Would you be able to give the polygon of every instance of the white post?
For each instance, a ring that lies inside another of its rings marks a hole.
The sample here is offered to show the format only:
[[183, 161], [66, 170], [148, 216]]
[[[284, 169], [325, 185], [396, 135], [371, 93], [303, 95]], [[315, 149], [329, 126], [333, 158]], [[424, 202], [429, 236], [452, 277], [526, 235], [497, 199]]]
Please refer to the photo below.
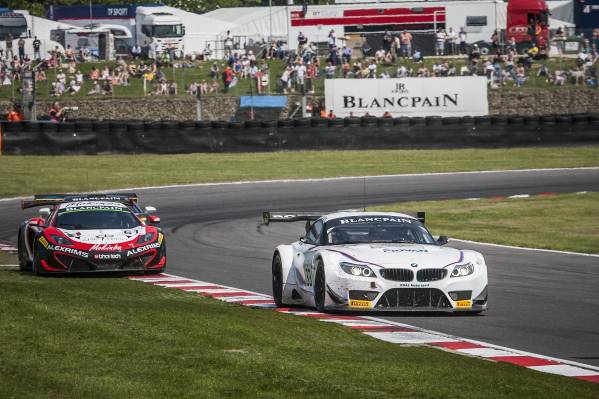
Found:
[[269, 0], [269, 39], [268, 43], [271, 43], [272, 41], [272, 0]]

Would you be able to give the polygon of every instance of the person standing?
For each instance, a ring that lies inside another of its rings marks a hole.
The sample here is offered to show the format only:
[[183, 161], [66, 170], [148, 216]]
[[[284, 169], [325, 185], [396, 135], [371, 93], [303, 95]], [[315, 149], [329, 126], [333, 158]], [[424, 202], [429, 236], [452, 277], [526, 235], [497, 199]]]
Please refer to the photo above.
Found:
[[227, 66], [223, 72], [223, 74], [224, 92], [227, 93], [233, 79], [233, 72], [230, 66]]
[[458, 35], [460, 56], [461, 55], [466, 55], [467, 53], [466, 47], [467, 35], [467, 34], [462, 26]]
[[224, 56], [226, 60], [232, 53], [233, 45], [233, 39], [231, 35], [230, 30], [228, 30], [224, 41]]
[[5, 43], [6, 55], [5, 53], [6, 58], [10, 60], [14, 57], [13, 46], [13, 37], [11, 33], [8, 33], [5, 37]]
[[337, 46], [336, 45], [336, 35], [334, 29], [331, 29], [328, 35], [328, 43], [329, 49], [330, 51]]
[[437, 31], [436, 36], [435, 53], [438, 57], [444, 55], [444, 51], [446, 34], [445, 33], [443, 29], [439, 28]]
[[140, 58], [141, 54], [142, 51], [140, 45], [136, 43], [131, 49], [131, 54], [133, 59], [136, 60]]
[[447, 33], [446, 41], [447, 43], [447, 47], [451, 55], [456, 55], [456, 45], [458, 38], [458, 37], [456, 33], [451, 26], [448, 30]]
[[409, 58], [407, 57], [411, 56], [412, 47], [411, 43], [413, 38], [412, 37], [411, 33], [410, 33], [405, 30], [400, 34], [400, 45], [401, 53], [404, 58]]
[[17, 41], [19, 60], [22, 61], [23, 61], [25, 57], [25, 41], [23, 37], [22, 37]]
[[39, 61], [41, 58], [40, 49], [41, 45], [41, 41], [35, 35], [33, 42], [32, 42], [34, 53], [34, 59]]

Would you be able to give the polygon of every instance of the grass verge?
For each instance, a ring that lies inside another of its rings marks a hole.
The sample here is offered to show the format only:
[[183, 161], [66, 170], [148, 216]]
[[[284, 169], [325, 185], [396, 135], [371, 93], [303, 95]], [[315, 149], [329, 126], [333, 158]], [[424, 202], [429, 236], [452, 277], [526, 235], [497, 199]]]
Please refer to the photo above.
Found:
[[0, 269], [2, 266], [9, 265], [17, 265], [18, 263], [17, 255], [6, 251], [0, 251]]
[[406, 173], [493, 170], [533, 168], [599, 166], [599, 146], [492, 149], [412, 150], [328, 151], [309, 151], [230, 154], [146, 155], [64, 156], [0, 156], [0, 197], [5, 197], [46, 192], [79, 192], [106, 189], [157, 185], [286, 178], [308, 178]]
[[436, 234], [443, 234], [451, 237], [477, 241], [518, 246], [599, 254], [599, 193], [565, 194], [554, 196], [537, 196], [521, 199], [482, 199], [477, 201], [459, 200], [408, 202], [371, 208], [375, 210], [417, 211], [423, 210], [427, 211], [426, 224]]
[[244, 308], [178, 291], [149, 286], [119, 278], [40, 278], [16, 272], [0, 271], [2, 317], [0, 321], [0, 397], [59, 397], [63, 398], [162, 397], [305, 397], [450, 398], [503, 398], [524, 397], [528, 398], [597, 397], [599, 386], [575, 379], [545, 374], [506, 364], [488, 362], [422, 347], [403, 347], [376, 340], [341, 326], [264, 310]]

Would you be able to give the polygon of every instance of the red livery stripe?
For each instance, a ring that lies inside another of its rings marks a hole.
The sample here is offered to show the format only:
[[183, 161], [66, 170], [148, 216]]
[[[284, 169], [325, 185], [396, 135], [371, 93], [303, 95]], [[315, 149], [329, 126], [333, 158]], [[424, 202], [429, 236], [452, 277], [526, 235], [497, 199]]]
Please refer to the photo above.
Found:
[[499, 356], [497, 357], [492, 357], [488, 358], [496, 361], [509, 363], [525, 367], [541, 366], [550, 365], [555, 365], [560, 363], [553, 361], [541, 358], [529, 356]]

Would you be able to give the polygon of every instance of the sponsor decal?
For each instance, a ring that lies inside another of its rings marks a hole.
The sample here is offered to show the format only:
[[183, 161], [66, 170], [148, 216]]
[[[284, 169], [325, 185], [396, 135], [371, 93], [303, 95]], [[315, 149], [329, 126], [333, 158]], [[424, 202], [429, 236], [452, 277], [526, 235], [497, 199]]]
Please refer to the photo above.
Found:
[[403, 288], [425, 288], [430, 287], [430, 284], [426, 283], [428, 284], [409, 283], [400, 283], [399, 286]]
[[75, 249], [58, 245], [54, 246], [50, 245], [48, 247], [49, 250], [71, 254], [77, 256], [84, 258], [89, 258], [89, 254], [88, 252]]
[[488, 115], [487, 84], [486, 79], [478, 77], [449, 77], [440, 84], [438, 78], [412, 78], [382, 79], [375, 81], [365, 81], [361, 79], [327, 79], [325, 83], [325, 100], [327, 109], [334, 109], [337, 116], [342, 117], [349, 116], [350, 112], [359, 116], [367, 112], [374, 116], [382, 116], [386, 111], [395, 116], [425, 116], [434, 115], [443, 116]]
[[59, 211], [61, 214], [74, 212], [97, 211], [105, 211], [124, 212], [128, 212], [127, 209], [119, 206], [111, 206], [89, 205], [84, 206], [74, 207], [66, 207]]
[[90, 249], [90, 251], [99, 252], [120, 251], [122, 251], [122, 247], [120, 245], [116, 244], [112, 245], [108, 244], [94, 244]]
[[162, 245], [158, 242], [153, 243], [145, 245], [141, 247], [136, 248], [127, 251], [127, 256], [135, 255], [149, 250], [152, 249], [158, 248]]
[[157, 240], [159, 244], [161, 244], [163, 240], [163, 235], [164, 234], [160, 233], [158, 235], [158, 240]]
[[348, 218], [340, 219], [339, 221], [341, 225], [345, 224], [358, 223], [379, 222], [383, 222], [400, 223], [409, 224], [413, 223], [413, 220], [407, 218], [393, 217], [357, 217], [355, 218]]
[[93, 255], [93, 259], [98, 260], [120, 260], [121, 258], [121, 254], [117, 253], [108, 253], [106, 254], [95, 254]]
[[471, 308], [472, 306], [472, 301], [470, 300], [462, 300], [456, 302], [456, 308]]
[[49, 245], [48, 241], [44, 238], [46, 237], [41, 236], [39, 239], [40, 244], [46, 248], [47, 249]]
[[407, 248], [409, 249], [383, 249], [383, 252], [390, 253], [410, 252], [421, 253], [425, 253], [430, 252], [426, 249], [411, 249]]
[[370, 308], [372, 307], [372, 303], [371, 301], [363, 300], [350, 300], [349, 305], [351, 306], [349, 307], [360, 308]]

